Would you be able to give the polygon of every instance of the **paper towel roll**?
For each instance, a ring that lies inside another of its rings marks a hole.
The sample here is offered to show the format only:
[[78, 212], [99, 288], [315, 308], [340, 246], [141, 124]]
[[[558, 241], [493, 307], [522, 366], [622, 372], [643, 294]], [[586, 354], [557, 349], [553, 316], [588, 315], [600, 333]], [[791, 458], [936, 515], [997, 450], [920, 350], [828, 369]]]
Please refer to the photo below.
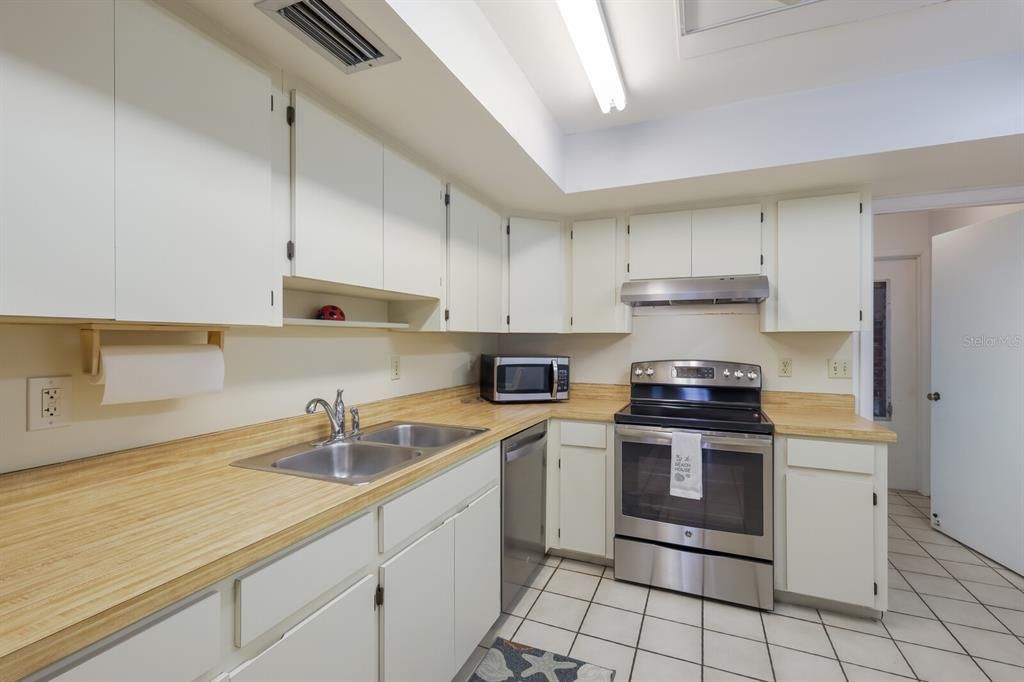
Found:
[[105, 346], [100, 349], [100, 372], [93, 383], [104, 384], [103, 405], [160, 400], [222, 390], [224, 385], [224, 362], [222, 349], [215, 345], [155, 345], [151, 346]]

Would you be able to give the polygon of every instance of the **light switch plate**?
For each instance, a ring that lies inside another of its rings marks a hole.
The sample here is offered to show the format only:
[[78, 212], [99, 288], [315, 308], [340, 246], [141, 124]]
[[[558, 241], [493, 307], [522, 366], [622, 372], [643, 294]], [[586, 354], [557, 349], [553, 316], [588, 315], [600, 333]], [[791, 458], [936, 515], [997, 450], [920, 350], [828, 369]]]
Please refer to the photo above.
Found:
[[793, 367], [793, 360], [790, 358], [780, 358], [778, 362], [778, 377], [792, 377]]
[[391, 356], [390, 363], [390, 372], [391, 380], [400, 380], [400, 356]]
[[72, 395], [72, 382], [70, 376], [53, 377], [29, 378], [27, 382], [27, 430], [34, 431], [71, 425]]

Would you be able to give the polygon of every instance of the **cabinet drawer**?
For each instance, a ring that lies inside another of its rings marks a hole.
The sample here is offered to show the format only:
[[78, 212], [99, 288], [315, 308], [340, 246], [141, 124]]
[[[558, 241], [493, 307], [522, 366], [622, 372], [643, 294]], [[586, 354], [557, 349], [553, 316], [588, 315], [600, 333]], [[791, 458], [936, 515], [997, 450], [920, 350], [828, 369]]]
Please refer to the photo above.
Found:
[[870, 475], [874, 473], [874, 446], [868, 443], [796, 438], [787, 438], [787, 462], [788, 466], [840, 471]]
[[372, 514], [365, 514], [353, 521], [307, 544], [235, 581], [236, 611], [235, 644], [241, 647], [366, 565], [374, 558], [374, 520]]
[[495, 446], [481, 454], [440, 475], [396, 499], [381, 506], [381, 527], [380, 550], [386, 553], [417, 532], [433, 523], [443, 514], [474, 494], [499, 480], [499, 447]]
[[54, 678], [62, 682], [141, 682], [149, 680], [172, 681], [186, 681], [194, 679], [217, 664], [221, 652], [220, 639], [220, 593], [213, 593], [151, 625]]
[[561, 421], [560, 426], [560, 444], [563, 445], [592, 448], [605, 449], [607, 442], [607, 426], [602, 423]]

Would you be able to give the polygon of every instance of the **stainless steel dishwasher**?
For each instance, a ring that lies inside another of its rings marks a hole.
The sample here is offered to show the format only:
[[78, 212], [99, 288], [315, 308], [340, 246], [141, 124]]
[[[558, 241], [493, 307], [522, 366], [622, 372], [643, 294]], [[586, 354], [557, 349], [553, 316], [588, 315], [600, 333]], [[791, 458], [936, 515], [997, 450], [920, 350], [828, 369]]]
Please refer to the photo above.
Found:
[[502, 564], [502, 609], [514, 603], [542, 566], [545, 554], [546, 464], [547, 422], [543, 422], [501, 441], [502, 473], [501, 477], [503, 545]]

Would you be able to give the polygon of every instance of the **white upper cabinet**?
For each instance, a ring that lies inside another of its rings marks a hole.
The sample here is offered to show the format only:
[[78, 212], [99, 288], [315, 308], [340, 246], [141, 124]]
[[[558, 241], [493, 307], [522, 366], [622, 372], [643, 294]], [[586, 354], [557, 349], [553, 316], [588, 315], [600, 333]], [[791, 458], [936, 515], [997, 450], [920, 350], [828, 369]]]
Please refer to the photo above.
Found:
[[692, 211], [677, 211], [674, 212], [630, 216], [629, 257], [630, 268], [629, 275], [631, 280], [686, 277], [691, 276], [692, 222]]
[[377, 289], [383, 288], [383, 147], [379, 142], [362, 133], [300, 93], [294, 93], [295, 118], [293, 126], [294, 224], [294, 276]]
[[445, 227], [444, 189], [440, 179], [392, 151], [385, 148], [383, 157], [383, 289], [391, 291], [440, 298], [442, 291], [443, 259]]
[[768, 323], [765, 330], [784, 331], [855, 331], [860, 328], [861, 246], [861, 199], [858, 193], [778, 201], [776, 298], [777, 322], [774, 328]]
[[38, 0], [34, 2], [0, 2], [0, 315], [114, 318], [114, 6], [112, 0], [85, 0], [77, 2]]
[[762, 236], [761, 223], [762, 208], [760, 204], [693, 210], [692, 215], [692, 276], [756, 275], [761, 273]]
[[498, 213], [485, 206], [455, 186], [451, 186], [448, 210], [448, 248], [447, 299], [449, 312], [448, 331], [504, 332], [502, 295], [503, 289], [503, 258], [504, 230]]
[[562, 225], [557, 221], [513, 218], [509, 222], [509, 332], [564, 332], [567, 320], [564, 311], [564, 281], [567, 264], [563, 244]]
[[[153, 3], [123, 0], [115, 4], [116, 148], [116, 313], [117, 319], [182, 323], [269, 324], [280, 323], [279, 277], [273, 274], [271, 207], [270, 77]], [[99, 269], [88, 263], [90, 274]]]
[[626, 255], [625, 230], [620, 228], [615, 218], [577, 222], [573, 224], [570, 241], [572, 257], [572, 308], [570, 324], [572, 332], [629, 332], [632, 315], [630, 308], [620, 302], [619, 293], [621, 283], [625, 277], [625, 261]]

